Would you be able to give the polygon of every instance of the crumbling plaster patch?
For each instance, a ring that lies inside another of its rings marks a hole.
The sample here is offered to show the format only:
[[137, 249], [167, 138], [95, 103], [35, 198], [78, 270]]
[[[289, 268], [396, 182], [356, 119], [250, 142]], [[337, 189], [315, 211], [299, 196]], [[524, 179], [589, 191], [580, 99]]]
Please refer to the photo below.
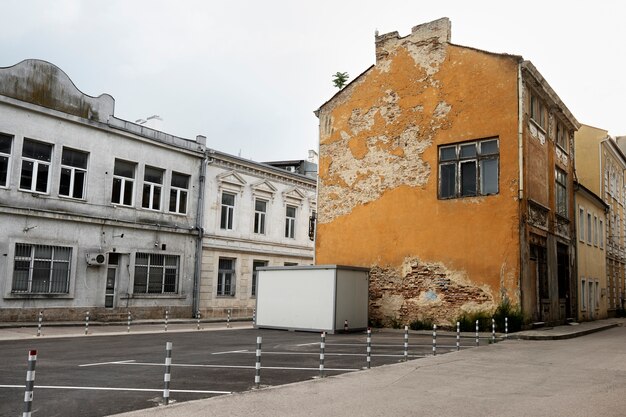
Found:
[[403, 323], [409, 323], [415, 320], [432, 319], [435, 323], [444, 325], [449, 324], [464, 312], [491, 311], [495, 308], [495, 298], [489, 285], [477, 285], [469, 279], [464, 271], [451, 270], [442, 263], [425, 263], [416, 258], [408, 257], [399, 267], [387, 266], [372, 266], [370, 274], [370, 304], [369, 309], [371, 320], [385, 323], [398, 320]]

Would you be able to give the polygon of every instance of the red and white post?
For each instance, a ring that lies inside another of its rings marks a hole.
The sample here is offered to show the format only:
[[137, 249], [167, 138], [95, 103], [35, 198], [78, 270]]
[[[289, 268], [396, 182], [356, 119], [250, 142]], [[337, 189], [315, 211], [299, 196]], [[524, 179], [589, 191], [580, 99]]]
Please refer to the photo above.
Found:
[[24, 408], [23, 417], [31, 417], [35, 375], [35, 370], [37, 355], [37, 350], [30, 350], [28, 358], [28, 367], [25, 386], [24, 404]]

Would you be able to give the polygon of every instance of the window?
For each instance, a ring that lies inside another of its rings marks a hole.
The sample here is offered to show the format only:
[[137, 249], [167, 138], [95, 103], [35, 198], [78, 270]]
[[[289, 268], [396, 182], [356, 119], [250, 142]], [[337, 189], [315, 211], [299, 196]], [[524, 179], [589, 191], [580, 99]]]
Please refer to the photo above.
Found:
[[292, 262], [284, 262], [284, 266], [298, 266], [298, 263]]
[[265, 234], [265, 225], [267, 206], [267, 202], [263, 200], [256, 199], [255, 202], [254, 225], [254, 233], [259, 234]]
[[12, 136], [0, 134], [0, 187], [4, 187], [8, 186], [8, 179], [9, 165], [11, 153], [12, 145]]
[[599, 222], [599, 246], [602, 250], [604, 246], [604, 235], [605, 233], [602, 219], [600, 219]]
[[579, 238], [581, 242], [584, 242], [585, 236], [585, 213], [583, 208], [579, 206]]
[[23, 144], [22, 157], [22, 163], [20, 183], [20, 190], [44, 193], [48, 193], [48, 185], [50, 164], [52, 153], [52, 145], [31, 140], [25, 139]]
[[285, 237], [293, 239], [295, 238], [295, 231], [296, 211], [296, 207], [287, 205], [286, 210], [285, 233]]
[[581, 310], [586, 310], [586, 283], [585, 279], [582, 279], [581, 292]]
[[218, 271], [217, 296], [235, 296], [235, 260], [227, 258], [219, 258]]
[[567, 133], [568, 133], [563, 124], [559, 122], [558, 124], [557, 122], [556, 135], [556, 142], [557, 146], [558, 146], [565, 151], [567, 151]]
[[482, 195], [498, 194], [499, 148], [498, 138], [480, 141], [439, 147], [439, 198], [443, 199]]
[[133, 206], [134, 182], [136, 166], [136, 163], [116, 159], [115, 162], [113, 183], [112, 192], [112, 203], [127, 206]]
[[542, 101], [535, 93], [531, 93], [530, 98], [530, 116], [533, 121], [540, 127], [545, 130], [546, 126], [545, 107]]
[[594, 241], [593, 243], [597, 248], [599, 239], [598, 238], [599, 233], [598, 224], [598, 218], [595, 214], [594, 217], [594, 222], [593, 226], [594, 230]]
[[253, 263], [253, 270], [251, 288], [251, 295], [256, 297], [258, 270], [257, 272], [258, 268], [267, 266], [269, 262], [265, 261], [254, 260]]
[[587, 242], [590, 246], [592, 242], [592, 218], [590, 213], [587, 213]]
[[568, 213], [567, 204], [567, 174], [562, 170], [557, 167], [555, 172], [556, 188], [556, 213], [562, 216], [567, 217]]
[[175, 213], [182, 214], [186, 214], [187, 210], [187, 200], [189, 185], [189, 177], [188, 175], [172, 172], [170, 195], [169, 211]]
[[142, 199], [142, 207], [153, 210], [161, 210], [161, 197], [164, 171], [158, 168], [147, 166], [146, 165], [144, 173], [144, 181]]
[[179, 256], [175, 255], [168, 255], [144, 253], [136, 253], [135, 258], [135, 266], [134, 285], [133, 292], [136, 294], [172, 294], [177, 293], [177, 289], [179, 272]]
[[68, 247], [17, 243], [15, 247], [14, 268], [12, 291], [14, 293], [65, 294], [69, 292], [70, 270], [70, 265], [72, 249]]
[[84, 193], [88, 155], [88, 153], [68, 148], [63, 148], [61, 166], [61, 172], [59, 190], [59, 195], [79, 199], [84, 199]]
[[233, 220], [235, 200], [235, 194], [228, 193], [226, 192], [222, 192], [221, 206], [220, 227], [222, 229], [229, 230], [233, 230]]

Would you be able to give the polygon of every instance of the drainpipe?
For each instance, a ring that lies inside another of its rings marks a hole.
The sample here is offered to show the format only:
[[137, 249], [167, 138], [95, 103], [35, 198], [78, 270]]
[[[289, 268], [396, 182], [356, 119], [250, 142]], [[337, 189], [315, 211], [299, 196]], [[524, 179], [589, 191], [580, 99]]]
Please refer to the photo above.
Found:
[[199, 309], [200, 287], [202, 258], [203, 238], [204, 232], [203, 225], [205, 196], [205, 184], [207, 164], [210, 162], [205, 152], [203, 159], [202, 157], [200, 170], [197, 208], [196, 223], [195, 227], [198, 234], [197, 237], [196, 244], [194, 274], [193, 289], [192, 314], [195, 318]]
[[523, 197], [524, 189], [524, 170], [523, 163], [524, 161], [523, 152], [523, 89], [521, 62], [518, 65], [518, 156], [519, 174], [518, 195], [518, 199], [521, 201]]

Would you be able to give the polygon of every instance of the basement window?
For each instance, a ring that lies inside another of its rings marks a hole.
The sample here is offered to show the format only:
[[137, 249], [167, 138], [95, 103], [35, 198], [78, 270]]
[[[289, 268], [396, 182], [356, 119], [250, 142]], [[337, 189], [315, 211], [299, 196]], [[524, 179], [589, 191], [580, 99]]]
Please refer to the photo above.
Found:
[[444, 199], [499, 194], [499, 139], [493, 138], [484, 140], [441, 146], [439, 148], [439, 198]]

